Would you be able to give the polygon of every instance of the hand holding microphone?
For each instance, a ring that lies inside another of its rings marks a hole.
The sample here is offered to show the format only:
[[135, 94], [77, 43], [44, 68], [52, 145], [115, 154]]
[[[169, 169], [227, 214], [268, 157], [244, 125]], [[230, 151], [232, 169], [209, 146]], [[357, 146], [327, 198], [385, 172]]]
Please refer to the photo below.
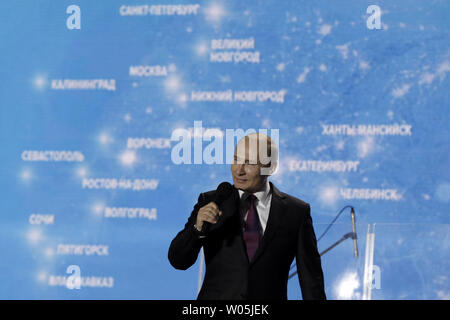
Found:
[[211, 202], [199, 209], [198, 215], [197, 216], [196, 225], [195, 225], [198, 231], [205, 231], [204, 224], [204, 222], [215, 224], [218, 220], [222, 213], [215, 202]]
[[195, 226], [197, 230], [203, 232], [207, 232], [210, 225], [217, 223], [218, 219], [222, 215], [222, 211], [218, 208], [225, 200], [229, 198], [233, 191], [233, 188], [231, 184], [227, 182], [222, 182], [218, 187], [216, 191], [216, 195], [214, 201], [211, 202], [199, 209]]

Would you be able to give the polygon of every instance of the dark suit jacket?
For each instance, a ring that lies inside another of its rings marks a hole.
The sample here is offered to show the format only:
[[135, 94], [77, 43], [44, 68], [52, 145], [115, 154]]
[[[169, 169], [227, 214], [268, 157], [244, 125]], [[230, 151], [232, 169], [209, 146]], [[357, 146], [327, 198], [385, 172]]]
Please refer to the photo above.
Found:
[[200, 194], [197, 202], [183, 230], [178, 233], [171, 243], [168, 254], [169, 261], [174, 268], [184, 270], [194, 264], [203, 245], [206, 271], [202, 287], [196, 299], [233, 300], [252, 299], [287, 300], [287, 284], [290, 267], [295, 256], [303, 299], [326, 299], [324, 288], [324, 283], [320, 256], [317, 249], [316, 240], [311, 218], [309, 204], [299, 199], [279, 191], [271, 182], [272, 196], [270, 211], [265, 231], [259, 246], [252, 261], [249, 262], [242, 233], [243, 221], [239, 213], [239, 194], [237, 189], [233, 187], [232, 195], [219, 207], [222, 211], [222, 215], [216, 224], [212, 224], [205, 238], [199, 238], [200, 233], [194, 226], [199, 209], [215, 199], [216, 190]]

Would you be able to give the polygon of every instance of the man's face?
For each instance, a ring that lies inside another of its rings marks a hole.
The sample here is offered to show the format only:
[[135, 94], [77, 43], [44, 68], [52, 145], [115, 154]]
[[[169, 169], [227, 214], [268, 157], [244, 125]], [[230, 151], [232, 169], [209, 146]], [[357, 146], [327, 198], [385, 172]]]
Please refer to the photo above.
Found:
[[236, 188], [253, 193], [262, 190], [266, 182], [267, 176], [262, 176], [260, 170], [262, 165], [258, 162], [257, 149], [254, 148], [250, 149], [249, 143], [239, 143], [236, 148], [234, 156], [234, 161], [231, 167], [233, 182]]

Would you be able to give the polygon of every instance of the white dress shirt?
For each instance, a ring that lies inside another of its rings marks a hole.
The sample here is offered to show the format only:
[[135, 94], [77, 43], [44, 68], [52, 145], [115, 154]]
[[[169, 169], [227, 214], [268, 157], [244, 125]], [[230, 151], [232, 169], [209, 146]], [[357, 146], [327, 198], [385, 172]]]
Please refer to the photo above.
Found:
[[[269, 181], [267, 180], [264, 190], [254, 193], [257, 199], [255, 205], [258, 215], [260, 223], [262, 228], [262, 232], [264, 233], [267, 223], [269, 215], [271, 203], [272, 194], [270, 188]], [[248, 209], [245, 209], [244, 202], [245, 200], [243, 196], [245, 193], [244, 191], [239, 189], [238, 191], [239, 193], [241, 204], [240, 209], [241, 207], [241, 215], [243, 215], [245, 220], [247, 219]], [[243, 210], [247, 210], [244, 214]]]

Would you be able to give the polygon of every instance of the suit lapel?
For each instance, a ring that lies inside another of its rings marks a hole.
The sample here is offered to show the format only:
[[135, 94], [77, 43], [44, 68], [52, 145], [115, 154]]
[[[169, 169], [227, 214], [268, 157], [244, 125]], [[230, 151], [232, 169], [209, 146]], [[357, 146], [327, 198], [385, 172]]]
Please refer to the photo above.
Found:
[[257, 250], [250, 264], [253, 264], [265, 250], [276, 233], [277, 228], [278, 224], [282, 221], [285, 207], [283, 200], [285, 198], [277, 188], [270, 182], [270, 186], [272, 191], [271, 207], [270, 205], [269, 215], [265, 231], [263, 236], [260, 242]]

